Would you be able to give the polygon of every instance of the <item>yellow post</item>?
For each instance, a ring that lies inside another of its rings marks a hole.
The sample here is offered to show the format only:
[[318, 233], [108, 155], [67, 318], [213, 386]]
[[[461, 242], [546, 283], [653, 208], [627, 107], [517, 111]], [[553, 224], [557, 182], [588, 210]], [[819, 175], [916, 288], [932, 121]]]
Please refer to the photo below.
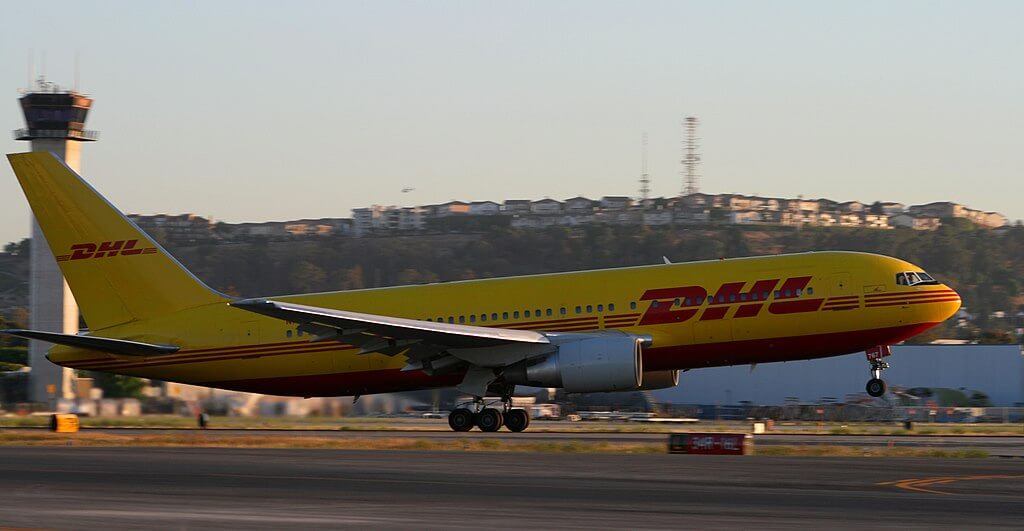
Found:
[[50, 422], [51, 431], [58, 433], [73, 433], [78, 432], [80, 426], [78, 416], [74, 414], [53, 414], [51, 417], [51, 424]]

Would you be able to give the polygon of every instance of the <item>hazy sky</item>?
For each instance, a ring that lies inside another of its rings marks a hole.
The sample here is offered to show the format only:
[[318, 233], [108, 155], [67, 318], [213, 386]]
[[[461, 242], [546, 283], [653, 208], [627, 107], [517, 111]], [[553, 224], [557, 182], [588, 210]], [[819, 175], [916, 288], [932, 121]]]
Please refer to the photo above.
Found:
[[[24, 127], [15, 90], [27, 85], [29, 49], [45, 54], [48, 79], [67, 86], [74, 82], [74, 54], [81, 54], [80, 88], [97, 99], [87, 127], [101, 131], [101, 141], [83, 146], [83, 175], [128, 213], [193, 212], [232, 222], [350, 215], [350, 208], [375, 204], [426, 204], [441, 201], [637, 194], [641, 132], [648, 131], [653, 193], [668, 196], [680, 193], [681, 118], [689, 114], [701, 118], [703, 191], [907, 202], [950, 200], [1024, 219], [1024, 30], [1024, 2], [1017, 1], [587, 2], [45, 2], [4, 2], [0, 8], [0, 82], [8, 101], [0, 107], [0, 125], [9, 130]], [[0, 244], [29, 234], [27, 205], [5, 160], [0, 171]], [[1, 141], [5, 153], [29, 149], [6, 133]]]

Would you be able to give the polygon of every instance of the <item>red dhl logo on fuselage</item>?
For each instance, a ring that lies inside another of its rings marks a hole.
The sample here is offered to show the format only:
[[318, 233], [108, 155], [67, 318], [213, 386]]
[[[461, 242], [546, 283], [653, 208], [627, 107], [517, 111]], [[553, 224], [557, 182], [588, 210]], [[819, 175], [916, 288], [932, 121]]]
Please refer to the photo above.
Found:
[[745, 318], [757, 316], [765, 305], [771, 314], [791, 314], [817, 311], [822, 305], [824, 298], [809, 298], [806, 289], [812, 276], [788, 278], [780, 284], [780, 279], [757, 280], [748, 291], [742, 291], [748, 282], [733, 282], [722, 284], [712, 296], [702, 286], [690, 286], [647, 290], [640, 299], [653, 301], [641, 319], [639, 325], [649, 325], [686, 322], [700, 313], [699, 321], [717, 320], [725, 318], [730, 308], [738, 307], [732, 318]]
[[135, 248], [138, 242], [138, 239], [128, 240], [106, 241], [98, 244], [92, 243], [85, 243], [73, 244], [70, 248], [71, 254], [67, 255], [61, 255], [56, 257], [56, 261], [66, 261], [110, 257], [117, 256], [118, 254], [128, 256], [144, 254], [152, 254], [156, 252], [156, 247]]

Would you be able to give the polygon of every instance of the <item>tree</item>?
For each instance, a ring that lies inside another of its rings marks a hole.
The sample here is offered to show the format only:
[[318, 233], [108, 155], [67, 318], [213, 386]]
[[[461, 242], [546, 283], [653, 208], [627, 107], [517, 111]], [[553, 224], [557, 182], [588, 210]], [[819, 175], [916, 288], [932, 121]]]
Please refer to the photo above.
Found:
[[94, 380], [94, 385], [102, 389], [105, 398], [140, 398], [143, 396], [142, 391], [146, 387], [146, 383], [143, 379], [131, 376], [113, 374], [104, 372], [86, 371], [85, 373]]
[[293, 267], [289, 275], [289, 282], [293, 289], [298, 293], [311, 293], [323, 289], [327, 276], [325, 272], [318, 266], [306, 260], [302, 260]]

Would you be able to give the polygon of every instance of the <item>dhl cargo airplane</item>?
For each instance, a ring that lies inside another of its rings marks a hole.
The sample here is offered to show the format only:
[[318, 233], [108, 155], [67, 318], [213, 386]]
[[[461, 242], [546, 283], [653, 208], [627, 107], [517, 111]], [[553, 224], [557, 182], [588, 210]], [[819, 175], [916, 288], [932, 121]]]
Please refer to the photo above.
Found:
[[[958, 294], [909, 262], [884, 256], [853, 252], [820, 252], [611, 269], [239, 300], [217, 292], [205, 285], [51, 153], [26, 153], [7, 156], [90, 329], [89, 333], [74, 335], [28, 330], [6, 330], [8, 334], [55, 343], [47, 358], [62, 366], [244, 391], [308, 397], [369, 394], [454, 386], [476, 400], [450, 413], [449, 422], [453, 430], [525, 430], [530, 420], [524, 410], [510, 407], [515, 385], [562, 388], [569, 392], [604, 392], [655, 389], [677, 385], [680, 369], [807, 359], [867, 351], [872, 377], [866, 387], [870, 396], [883, 396], [886, 384], [880, 379], [889, 347], [947, 319], [961, 307]], [[502, 397], [501, 405], [482, 403], [487, 395]]]

